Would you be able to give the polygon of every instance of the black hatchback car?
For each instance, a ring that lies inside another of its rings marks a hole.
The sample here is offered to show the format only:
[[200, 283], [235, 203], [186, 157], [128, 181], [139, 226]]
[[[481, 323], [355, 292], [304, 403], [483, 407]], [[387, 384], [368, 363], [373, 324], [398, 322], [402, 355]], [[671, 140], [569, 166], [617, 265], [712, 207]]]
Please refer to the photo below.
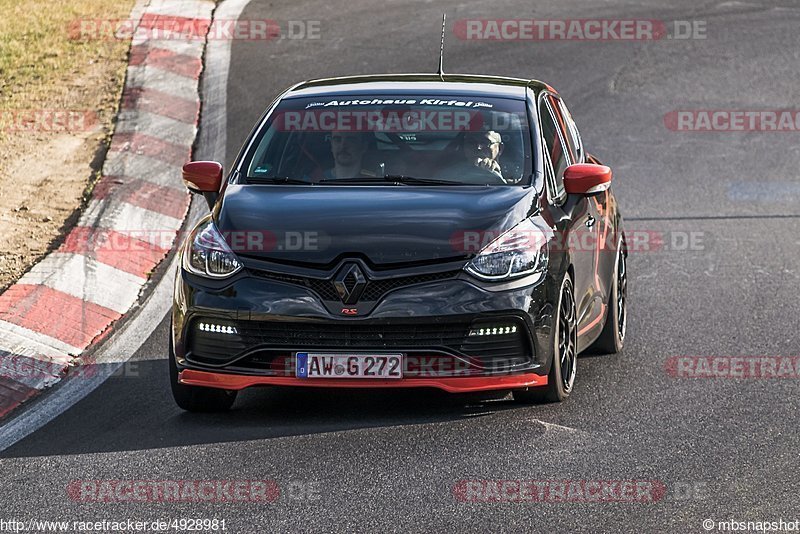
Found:
[[622, 349], [626, 330], [626, 251], [619, 208], [610, 188], [612, 171], [586, 152], [567, 107], [553, 88], [533, 80], [467, 75], [386, 75], [325, 79], [300, 83], [279, 96], [256, 124], [226, 178], [217, 162], [190, 162], [183, 167], [183, 178], [190, 191], [203, 194], [212, 211], [192, 229], [180, 250], [181, 266], [176, 278], [169, 357], [173, 396], [180, 407], [194, 411], [229, 409], [240, 389], [258, 385], [340, 388], [435, 387], [452, 393], [510, 389], [520, 402], [562, 401], [575, 386], [577, 354], [587, 349], [611, 354]]

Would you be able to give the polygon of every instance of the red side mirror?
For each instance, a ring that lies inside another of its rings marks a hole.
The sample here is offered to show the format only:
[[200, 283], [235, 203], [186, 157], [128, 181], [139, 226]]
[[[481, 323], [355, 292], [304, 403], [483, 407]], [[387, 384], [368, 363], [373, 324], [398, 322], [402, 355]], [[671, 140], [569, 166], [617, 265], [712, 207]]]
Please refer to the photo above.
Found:
[[612, 178], [612, 172], [610, 168], [604, 165], [586, 164], [572, 164], [564, 171], [564, 183], [566, 192], [572, 194], [588, 195], [604, 191], [610, 187]]
[[220, 163], [211, 161], [197, 161], [186, 163], [182, 168], [182, 178], [187, 188], [194, 192], [205, 193], [219, 193], [222, 181], [223, 168]]

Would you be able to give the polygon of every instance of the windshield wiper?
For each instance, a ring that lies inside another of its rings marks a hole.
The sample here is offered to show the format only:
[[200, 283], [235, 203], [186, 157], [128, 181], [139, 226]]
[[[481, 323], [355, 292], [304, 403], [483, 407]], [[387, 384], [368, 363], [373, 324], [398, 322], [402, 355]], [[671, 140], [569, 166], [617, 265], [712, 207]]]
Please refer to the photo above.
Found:
[[453, 181], [428, 178], [422, 178], [404, 175], [383, 175], [385, 176], [365, 177], [355, 177], [336, 179], [337, 178], [322, 179], [316, 183], [336, 184], [337, 183], [390, 183], [412, 185], [463, 185], [462, 183]]
[[313, 185], [313, 183], [305, 180], [288, 177], [247, 177], [247, 184], [281, 184], [304, 185]]
[[447, 180], [428, 178], [422, 178], [404, 175], [385, 175], [384, 180], [409, 184], [430, 185], [462, 185], [464, 183]]

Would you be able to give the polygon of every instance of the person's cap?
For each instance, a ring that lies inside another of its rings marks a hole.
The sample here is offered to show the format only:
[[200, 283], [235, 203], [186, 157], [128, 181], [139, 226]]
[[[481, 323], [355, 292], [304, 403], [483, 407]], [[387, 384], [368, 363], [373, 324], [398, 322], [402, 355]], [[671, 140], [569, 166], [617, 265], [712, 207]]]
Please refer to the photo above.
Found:
[[491, 130], [483, 130], [479, 131], [470, 132], [468, 135], [473, 138], [487, 138], [493, 143], [502, 143], [502, 136], [498, 132]]

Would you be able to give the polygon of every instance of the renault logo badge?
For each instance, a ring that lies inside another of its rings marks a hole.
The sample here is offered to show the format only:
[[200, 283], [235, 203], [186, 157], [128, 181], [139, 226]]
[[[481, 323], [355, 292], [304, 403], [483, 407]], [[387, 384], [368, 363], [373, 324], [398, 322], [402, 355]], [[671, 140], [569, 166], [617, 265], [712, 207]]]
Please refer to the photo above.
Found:
[[337, 274], [333, 282], [335, 288], [343, 304], [352, 304], [358, 301], [367, 285], [367, 280], [361, 268], [356, 264], [345, 264]]

